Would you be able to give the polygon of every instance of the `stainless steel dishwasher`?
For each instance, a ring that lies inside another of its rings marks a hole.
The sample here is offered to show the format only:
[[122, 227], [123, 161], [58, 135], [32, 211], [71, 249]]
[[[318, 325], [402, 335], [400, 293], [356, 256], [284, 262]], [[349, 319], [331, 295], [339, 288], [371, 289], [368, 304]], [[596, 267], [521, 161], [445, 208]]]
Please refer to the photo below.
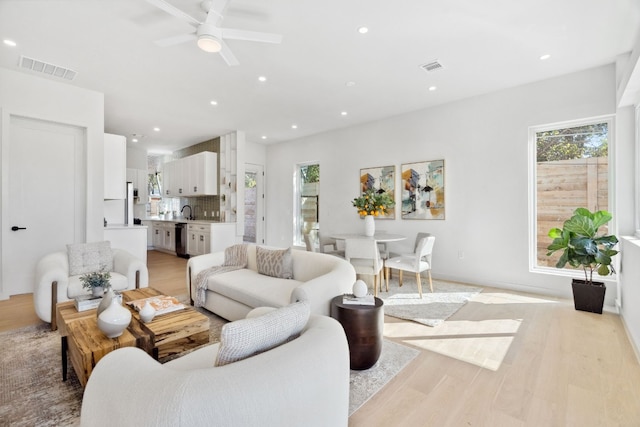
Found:
[[175, 242], [176, 252], [177, 256], [185, 258], [189, 258], [187, 251], [187, 223], [175, 223]]

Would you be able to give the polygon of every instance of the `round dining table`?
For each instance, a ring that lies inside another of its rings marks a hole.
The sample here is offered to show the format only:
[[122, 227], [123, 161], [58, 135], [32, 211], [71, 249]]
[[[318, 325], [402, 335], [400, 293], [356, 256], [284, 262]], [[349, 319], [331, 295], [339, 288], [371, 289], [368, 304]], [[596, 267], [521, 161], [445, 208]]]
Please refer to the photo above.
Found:
[[365, 236], [364, 234], [352, 233], [341, 233], [339, 234], [331, 234], [330, 237], [337, 240], [356, 239], [370, 239], [380, 243], [392, 242], [405, 240], [406, 236], [398, 234], [386, 233], [375, 233], [374, 236]]

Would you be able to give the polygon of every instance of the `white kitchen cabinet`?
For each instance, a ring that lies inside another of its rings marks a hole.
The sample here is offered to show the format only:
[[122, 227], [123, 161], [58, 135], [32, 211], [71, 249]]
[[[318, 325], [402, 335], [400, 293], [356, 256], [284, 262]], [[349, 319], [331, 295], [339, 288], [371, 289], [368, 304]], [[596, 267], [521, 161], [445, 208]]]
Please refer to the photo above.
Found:
[[124, 136], [109, 134], [104, 134], [104, 199], [112, 200], [113, 199], [120, 199], [122, 200], [126, 198], [126, 139]]
[[202, 152], [195, 155], [187, 157], [184, 159], [183, 169], [186, 173], [183, 175], [187, 180], [188, 184], [185, 187], [186, 194], [189, 196], [214, 195], [218, 195], [217, 180], [217, 153], [209, 152]]
[[207, 224], [188, 224], [187, 229], [188, 229], [187, 252], [190, 256], [194, 256], [209, 253], [210, 249], [211, 230], [211, 226]]
[[165, 163], [163, 167], [164, 190], [162, 195], [169, 197], [206, 196], [218, 194], [217, 181], [217, 153], [209, 152], [201, 152], [201, 153]]
[[164, 228], [162, 223], [158, 222], [153, 222], [152, 239], [152, 243], [154, 248], [159, 250], [164, 248]]
[[148, 174], [146, 170], [139, 169], [127, 168], [126, 171], [126, 182], [132, 182], [133, 184], [134, 193], [137, 193], [137, 197], [134, 198], [134, 203], [139, 204], [144, 204], [148, 203]]
[[165, 221], [154, 221], [152, 235], [154, 249], [175, 254], [176, 247], [175, 246], [175, 222]]
[[164, 244], [163, 248], [170, 252], [175, 252], [176, 249], [175, 244], [175, 225], [171, 222], [170, 225], [164, 228]]

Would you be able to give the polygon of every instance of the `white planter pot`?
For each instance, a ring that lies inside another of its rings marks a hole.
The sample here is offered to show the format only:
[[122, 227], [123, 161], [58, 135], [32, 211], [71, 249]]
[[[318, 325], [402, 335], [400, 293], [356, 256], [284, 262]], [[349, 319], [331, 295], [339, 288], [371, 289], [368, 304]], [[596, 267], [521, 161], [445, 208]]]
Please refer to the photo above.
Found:
[[364, 219], [365, 223], [365, 235], [369, 237], [373, 237], [375, 233], [375, 227], [374, 216], [370, 215], [366, 215]]

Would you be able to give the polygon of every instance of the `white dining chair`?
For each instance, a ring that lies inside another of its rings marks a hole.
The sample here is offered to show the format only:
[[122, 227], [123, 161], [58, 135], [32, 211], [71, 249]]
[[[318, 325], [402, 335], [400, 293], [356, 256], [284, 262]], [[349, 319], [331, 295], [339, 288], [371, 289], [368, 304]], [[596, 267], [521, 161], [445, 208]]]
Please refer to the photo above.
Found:
[[306, 248], [307, 251], [312, 252], [317, 252], [314, 239], [312, 237], [310, 233], [305, 233], [303, 235]]
[[345, 259], [352, 264], [357, 274], [364, 275], [371, 275], [374, 279], [373, 283], [374, 287], [374, 296], [377, 296], [378, 286], [382, 287], [381, 273], [383, 266], [383, 262], [380, 255], [376, 241], [372, 239], [366, 239], [345, 239]]
[[326, 237], [318, 231], [317, 237], [318, 235], [319, 248], [320, 252], [340, 257], [345, 259], [345, 251], [339, 248], [337, 240], [329, 237]]
[[399, 286], [402, 286], [402, 275], [403, 271], [415, 272], [416, 276], [417, 285], [420, 296], [422, 298], [421, 274], [424, 270], [428, 272], [430, 291], [433, 292], [433, 287], [431, 275], [432, 261], [432, 253], [435, 240], [435, 236], [429, 235], [420, 239], [417, 243], [413, 254], [406, 254], [391, 258], [385, 261], [385, 274], [387, 278], [387, 289], [388, 287], [388, 280], [391, 268], [399, 270]]

